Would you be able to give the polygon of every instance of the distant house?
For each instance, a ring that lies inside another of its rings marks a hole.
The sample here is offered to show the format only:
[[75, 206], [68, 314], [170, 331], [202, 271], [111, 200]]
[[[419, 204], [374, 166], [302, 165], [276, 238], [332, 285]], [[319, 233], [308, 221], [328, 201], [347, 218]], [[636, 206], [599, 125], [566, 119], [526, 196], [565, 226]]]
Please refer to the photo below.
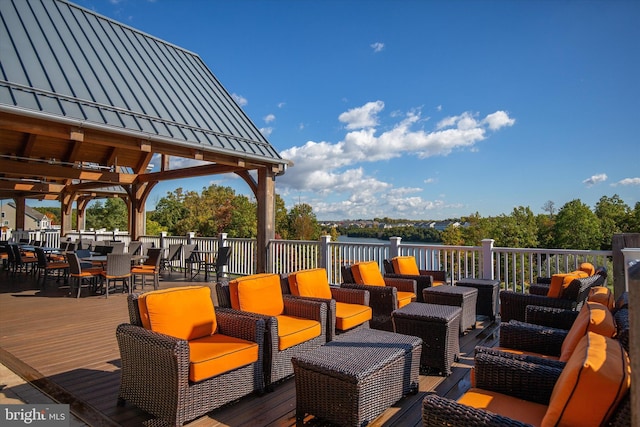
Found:
[[[44, 214], [28, 206], [25, 206], [25, 230], [45, 230], [51, 228], [50, 219]], [[12, 202], [2, 203], [1, 222], [2, 227], [6, 227], [14, 230], [16, 222], [16, 208], [15, 203]]]

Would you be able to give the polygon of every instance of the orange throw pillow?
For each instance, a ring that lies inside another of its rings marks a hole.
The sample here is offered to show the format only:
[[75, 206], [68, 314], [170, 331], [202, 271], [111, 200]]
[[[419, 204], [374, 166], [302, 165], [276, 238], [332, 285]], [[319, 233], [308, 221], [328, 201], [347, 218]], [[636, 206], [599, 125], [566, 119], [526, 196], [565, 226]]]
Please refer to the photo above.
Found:
[[251, 312], [271, 316], [281, 315], [284, 310], [284, 304], [279, 274], [263, 273], [261, 274], [251, 275], [232, 280], [229, 284], [230, 296], [232, 307], [237, 310]]
[[564, 290], [576, 277], [576, 276], [570, 273], [563, 274], [556, 274], [552, 275], [551, 282], [547, 296], [553, 298], [559, 298], [562, 294]]
[[630, 360], [622, 345], [616, 340], [589, 331], [579, 342], [571, 357], [563, 369], [554, 387], [546, 414], [542, 421], [542, 427], [559, 426], [597, 426], [604, 425], [614, 410], [628, 391], [631, 383], [630, 372]]
[[578, 343], [587, 332], [593, 332], [608, 337], [613, 337], [616, 331], [615, 321], [609, 309], [605, 306], [596, 302], [586, 302], [581, 309], [577, 317], [562, 344], [561, 348], [561, 352], [559, 360], [564, 362], [568, 361], [575, 349]]
[[589, 276], [593, 276], [595, 273], [595, 268], [593, 264], [586, 262], [582, 263], [581, 263], [579, 267], [579, 270], [586, 272], [588, 275]]
[[381, 273], [378, 265], [376, 261], [367, 261], [365, 262], [360, 262], [352, 265], [351, 267], [355, 282], [358, 284], [365, 284], [370, 285], [385, 286], [384, 278]]
[[288, 277], [291, 293], [298, 296], [313, 297], [327, 299], [332, 299], [332, 296], [327, 277], [325, 268], [317, 268], [315, 269], [302, 270], [291, 274]]
[[417, 265], [415, 257], [411, 256], [399, 256], [392, 259], [393, 269], [394, 267], [394, 273], [398, 274], [407, 275], [420, 275], [419, 269]]
[[176, 288], [169, 292], [151, 292], [145, 296], [146, 308], [151, 330], [185, 340], [190, 340], [212, 335], [216, 332], [217, 324], [210, 288], [203, 286], [194, 288]]

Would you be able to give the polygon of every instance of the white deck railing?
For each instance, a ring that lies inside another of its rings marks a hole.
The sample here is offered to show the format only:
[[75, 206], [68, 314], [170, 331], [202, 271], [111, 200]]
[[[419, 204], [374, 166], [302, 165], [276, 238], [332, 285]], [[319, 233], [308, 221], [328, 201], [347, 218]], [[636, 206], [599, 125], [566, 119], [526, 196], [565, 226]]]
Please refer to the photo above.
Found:
[[[269, 272], [284, 274], [299, 270], [322, 267], [327, 270], [328, 278], [331, 283], [342, 283], [341, 267], [357, 262], [375, 260], [383, 271], [383, 261], [399, 255], [415, 256], [420, 269], [446, 271], [449, 279], [452, 283], [464, 277], [491, 278], [501, 281], [503, 289], [522, 291], [538, 277], [549, 277], [553, 274], [576, 270], [581, 262], [590, 262], [597, 266], [606, 266], [612, 272], [612, 251], [494, 247], [491, 239], [484, 239], [481, 246], [452, 246], [428, 244], [402, 243], [400, 237], [394, 237], [387, 243], [330, 242], [330, 236], [323, 236], [317, 241], [281, 240], [270, 240], [267, 250], [267, 268]], [[228, 238], [225, 232], [216, 237], [196, 237], [194, 232], [183, 236], [170, 236], [163, 233], [159, 236], [141, 236], [139, 240], [151, 246], [168, 248], [170, 244], [197, 244], [200, 250], [214, 253], [222, 246], [232, 246], [231, 257], [226, 270], [231, 274], [246, 275], [257, 273], [256, 239]], [[120, 240], [128, 244], [132, 238], [124, 232], [104, 232], [71, 232], [64, 238], [97, 240]], [[14, 232], [13, 238], [28, 238], [32, 240], [42, 240], [44, 246], [57, 247], [60, 242], [59, 231], [53, 230], [44, 232], [38, 231]]]

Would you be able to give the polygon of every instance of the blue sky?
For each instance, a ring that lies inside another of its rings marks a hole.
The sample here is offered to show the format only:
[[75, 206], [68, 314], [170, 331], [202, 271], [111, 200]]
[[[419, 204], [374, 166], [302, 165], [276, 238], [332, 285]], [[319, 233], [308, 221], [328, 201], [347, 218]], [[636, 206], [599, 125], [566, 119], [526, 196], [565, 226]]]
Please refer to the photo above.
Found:
[[[413, 1], [205, 0], [77, 0], [80, 5], [198, 54], [282, 155], [296, 164], [276, 180], [276, 190], [290, 207], [299, 202], [310, 203], [319, 219], [374, 218], [445, 219], [477, 213], [484, 217], [510, 213], [516, 206], [527, 206], [539, 214], [545, 201], [552, 200], [558, 208], [577, 197], [593, 208], [601, 196], [619, 195], [630, 207], [640, 200], [640, 83], [640, 1]], [[151, 206], [175, 187], [198, 191], [212, 183], [233, 187], [239, 194], [251, 194], [243, 181], [231, 175], [166, 182], [156, 187], [149, 200]]]

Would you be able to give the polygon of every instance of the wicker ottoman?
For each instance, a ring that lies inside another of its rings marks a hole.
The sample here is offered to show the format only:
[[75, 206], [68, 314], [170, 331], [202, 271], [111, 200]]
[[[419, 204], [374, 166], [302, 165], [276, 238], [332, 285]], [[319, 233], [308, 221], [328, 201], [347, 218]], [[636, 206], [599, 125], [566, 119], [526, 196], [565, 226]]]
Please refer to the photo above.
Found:
[[320, 347], [292, 358], [296, 390], [296, 425], [303, 425], [305, 414], [311, 414], [317, 417], [342, 426], [362, 426], [367, 424], [404, 396], [418, 391], [419, 381], [419, 367], [422, 340], [417, 337], [370, 329], [360, 329], [340, 335], [334, 340]]
[[452, 306], [413, 302], [392, 312], [392, 318], [394, 329], [397, 333], [422, 337], [422, 351], [420, 364], [424, 373], [434, 370], [444, 376], [450, 375], [453, 362], [457, 360], [460, 351], [459, 342], [459, 325], [462, 309], [456, 306]]
[[462, 311], [460, 319], [460, 334], [463, 334], [467, 328], [471, 328], [475, 329], [476, 325], [476, 305], [478, 293], [478, 289], [460, 286], [440, 285], [442, 286], [430, 287], [423, 290], [423, 294], [424, 302], [434, 304], [456, 306], [460, 307]]
[[491, 320], [495, 320], [499, 313], [499, 290], [500, 284], [499, 280], [468, 278], [462, 278], [456, 282], [456, 286], [470, 287], [478, 289], [478, 294], [476, 308], [476, 314], [488, 316]]

